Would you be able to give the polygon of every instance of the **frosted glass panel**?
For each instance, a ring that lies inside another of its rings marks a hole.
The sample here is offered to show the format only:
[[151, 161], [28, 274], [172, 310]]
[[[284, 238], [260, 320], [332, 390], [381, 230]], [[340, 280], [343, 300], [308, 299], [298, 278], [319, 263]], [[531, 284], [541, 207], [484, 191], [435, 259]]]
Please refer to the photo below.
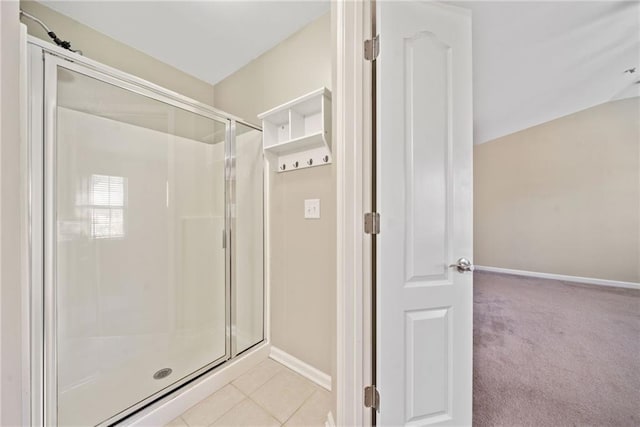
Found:
[[238, 124], [236, 128], [235, 161], [235, 190], [236, 205], [234, 221], [234, 279], [235, 303], [233, 312], [234, 320], [234, 334], [236, 354], [241, 352], [264, 339], [263, 321], [264, 315], [264, 296], [263, 239], [263, 164], [262, 133], [251, 128]]
[[58, 425], [94, 425], [112, 417], [199, 369], [226, 356], [225, 258], [222, 238], [225, 222], [224, 144], [225, 124], [59, 67], [56, 131], [56, 276]]

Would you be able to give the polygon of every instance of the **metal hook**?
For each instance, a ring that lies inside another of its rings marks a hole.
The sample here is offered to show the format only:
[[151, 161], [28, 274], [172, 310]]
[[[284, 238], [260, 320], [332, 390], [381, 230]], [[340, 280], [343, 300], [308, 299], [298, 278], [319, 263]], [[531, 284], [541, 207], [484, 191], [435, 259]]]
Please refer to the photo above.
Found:
[[307, 163], [310, 167], [313, 163], [313, 159], [309, 159], [307, 162]]

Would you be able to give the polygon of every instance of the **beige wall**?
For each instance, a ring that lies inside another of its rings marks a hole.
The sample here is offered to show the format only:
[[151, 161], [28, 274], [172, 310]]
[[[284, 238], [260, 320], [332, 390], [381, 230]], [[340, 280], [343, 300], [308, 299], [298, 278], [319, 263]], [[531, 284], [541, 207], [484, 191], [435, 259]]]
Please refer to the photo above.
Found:
[[21, 280], [21, 254], [24, 249], [20, 235], [22, 214], [19, 187], [21, 181], [20, 160], [20, 112], [19, 57], [20, 35], [18, 16], [18, 3], [14, 1], [0, 1], [0, 426], [15, 426], [24, 424], [21, 418], [22, 408], [21, 392], [23, 378], [21, 324], [22, 317]]
[[[335, 335], [335, 314], [336, 192], [334, 166], [330, 165], [283, 173], [271, 173], [270, 201], [271, 313], [272, 344], [326, 373], [331, 373], [332, 357]], [[257, 114], [299, 96], [323, 86], [331, 88], [331, 21], [328, 13], [323, 16], [215, 86], [216, 107], [242, 117], [251, 122], [258, 123]], [[303, 203], [306, 198], [319, 198], [321, 202], [321, 220], [307, 220], [303, 219]]]
[[479, 265], [640, 283], [640, 97], [604, 104], [476, 146], [474, 153], [474, 216], [475, 264]]
[[[82, 50], [85, 56], [115, 68], [139, 77], [161, 86], [209, 105], [213, 105], [213, 86], [127, 45], [122, 43], [40, 4], [33, 1], [22, 0], [19, 5], [24, 11], [31, 14], [40, 19], [52, 29], [61, 39], [71, 41], [72, 48]], [[43, 40], [50, 41], [44, 30], [30, 19], [21, 20], [28, 26], [28, 33]]]

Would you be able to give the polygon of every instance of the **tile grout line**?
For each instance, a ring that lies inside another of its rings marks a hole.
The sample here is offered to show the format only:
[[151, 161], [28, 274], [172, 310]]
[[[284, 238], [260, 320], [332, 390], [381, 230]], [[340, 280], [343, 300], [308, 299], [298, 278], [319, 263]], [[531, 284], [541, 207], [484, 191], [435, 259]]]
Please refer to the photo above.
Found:
[[[250, 393], [246, 393], [234, 384], [232, 383], [240, 378], [240, 377], [226, 384], [223, 388], [227, 385], [232, 387], [241, 394], [243, 398], [219, 416], [207, 426], [212, 426], [227, 414], [246, 400], [250, 401], [256, 405], [268, 414], [282, 426], [288, 422], [313, 396], [319, 392], [318, 386], [303, 376], [284, 365], [272, 359], [271, 360], [281, 367], [274, 373], [276, 374], [269, 376], [267, 380]], [[314, 389], [310, 395], [300, 404], [284, 422], [281, 422], [278, 417], [253, 398], [252, 395], [265, 386], [275, 378], [286, 372], [288, 372], [299, 377], [311, 385]], [[191, 408], [198, 405], [200, 402], [187, 410], [177, 417], [188, 427], [192, 427], [183, 416]], [[218, 392], [216, 392], [206, 397], [208, 398]], [[251, 373], [249, 372], [243, 374], [244, 375]]]
[[[307, 382], [314, 387], [313, 391], [292, 413], [284, 422], [281, 422], [279, 418], [261, 404], [255, 400], [249, 394], [248, 398], [274, 418], [275, 420], [279, 422], [281, 426], [290, 420], [293, 415], [299, 411], [302, 407], [318, 390], [316, 389], [317, 385], [313, 383], [299, 374], [283, 365], [278, 362], [276, 362], [291, 373], [302, 378], [306, 382]], [[252, 394], [256, 393], [260, 389], [277, 376], [284, 372], [281, 370], [269, 380], [252, 392]]]
[[308, 398], [304, 400], [301, 404], [287, 419], [282, 425], [286, 424], [295, 414], [299, 412], [306, 403], [317, 393], [318, 393], [318, 390], [314, 390], [308, 397]]
[[[279, 420], [277, 416], [270, 411], [261, 404], [254, 399], [253, 399], [251, 395], [248, 395], [248, 398], [259, 407], [269, 414], [272, 417], [282, 426], [284, 423]], [[269, 382], [282, 373], [282, 371], [279, 371], [273, 376], [250, 394], [254, 394], [259, 390], [268, 384]]]
[[264, 387], [271, 381], [283, 372], [284, 371], [280, 370], [277, 372], [266, 381], [254, 390], [249, 394], [247, 396], [251, 398], [251, 395], [255, 394], [256, 392]]
[[[213, 421], [209, 426], [210, 427], [214, 425], [218, 421], [221, 419], [228, 413], [247, 399], [251, 401], [262, 409], [267, 410], [253, 400], [250, 396], [250, 394], [246, 393], [234, 384], [232, 383], [234, 382], [243, 376], [248, 374], [250, 375], [254, 369], [255, 369], [260, 365], [258, 365], [252, 369], [239, 377], [226, 384], [232, 387], [238, 391], [245, 397], [230, 408]], [[278, 371], [267, 379], [264, 384], [260, 385], [254, 392], [260, 388], [281, 372]], [[274, 416], [267, 411], [267, 413], [273, 417], [279, 422], [279, 420]], [[190, 425], [186, 422], [187, 426]]]
[[284, 425], [284, 423], [279, 420], [277, 416], [269, 411], [269, 410], [255, 400], [250, 396], [247, 398], [256, 405], [279, 423], [280, 427]]
[[[242, 394], [244, 398], [211, 423], [209, 426], [210, 427], [232, 410], [246, 400], [250, 400], [252, 402], [264, 411], [278, 422], [281, 426], [283, 425], [277, 417], [265, 408], [251, 397], [251, 395], [246, 393], [238, 387], [233, 385], [233, 381], [227, 384], [232, 386]], [[278, 375], [283, 371], [280, 370], [268, 378], [265, 383], [256, 388], [252, 393], [254, 393], [261, 388]]]
[[234, 388], [238, 391], [245, 397], [242, 399], [218, 417], [211, 423], [207, 426], [211, 427], [212, 426], [223, 417], [232, 410], [239, 405], [245, 400], [250, 397], [247, 395], [241, 390], [230, 382], [226, 385], [230, 386]]
[[[282, 365], [277, 362], [276, 362], [271, 359], [274, 362], [280, 366], [280, 368], [272, 375], [267, 378], [264, 383], [261, 384], [252, 391], [249, 393], [245, 393], [244, 391], [240, 390], [243, 393], [248, 397], [259, 389], [261, 388], [270, 381], [276, 376], [282, 372], [282, 368], [287, 368]], [[237, 378], [228, 384], [231, 384], [236, 381], [243, 376], [251, 374], [253, 370], [257, 368], [257, 366], [250, 371]], [[239, 387], [235, 386], [235, 387], [239, 389]]]

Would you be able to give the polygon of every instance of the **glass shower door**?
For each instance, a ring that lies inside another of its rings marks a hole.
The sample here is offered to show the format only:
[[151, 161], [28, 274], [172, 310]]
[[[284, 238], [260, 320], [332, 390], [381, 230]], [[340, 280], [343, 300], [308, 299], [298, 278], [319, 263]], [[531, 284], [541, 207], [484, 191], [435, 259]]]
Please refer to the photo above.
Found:
[[229, 288], [223, 236], [227, 229], [225, 210], [225, 155], [229, 122], [174, 100], [83, 67], [48, 57], [46, 70], [45, 207], [45, 259], [50, 260], [45, 287], [45, 321], [51, 325], [45, 336], [45, 350], [53, 356], [46, 359], [45, 371], [54, 371], [47, 389], [56, 396], [53, 412], [58, 425], [94, 425], [113, 421], [230, 356], [227, 328], [229, 321]]
[[234, 356], [261, 342], [264, 338], [264, 254], [263, 246], [264, 236], [263, 189], [263, 157], [262, 132], [237, 122], [234, 128], [232, 191], [235, 208], [231, 217], [232, 227], [232, 238], [234, 254], [231, 265], [233, 282], [232, 287], [232, 355]]

